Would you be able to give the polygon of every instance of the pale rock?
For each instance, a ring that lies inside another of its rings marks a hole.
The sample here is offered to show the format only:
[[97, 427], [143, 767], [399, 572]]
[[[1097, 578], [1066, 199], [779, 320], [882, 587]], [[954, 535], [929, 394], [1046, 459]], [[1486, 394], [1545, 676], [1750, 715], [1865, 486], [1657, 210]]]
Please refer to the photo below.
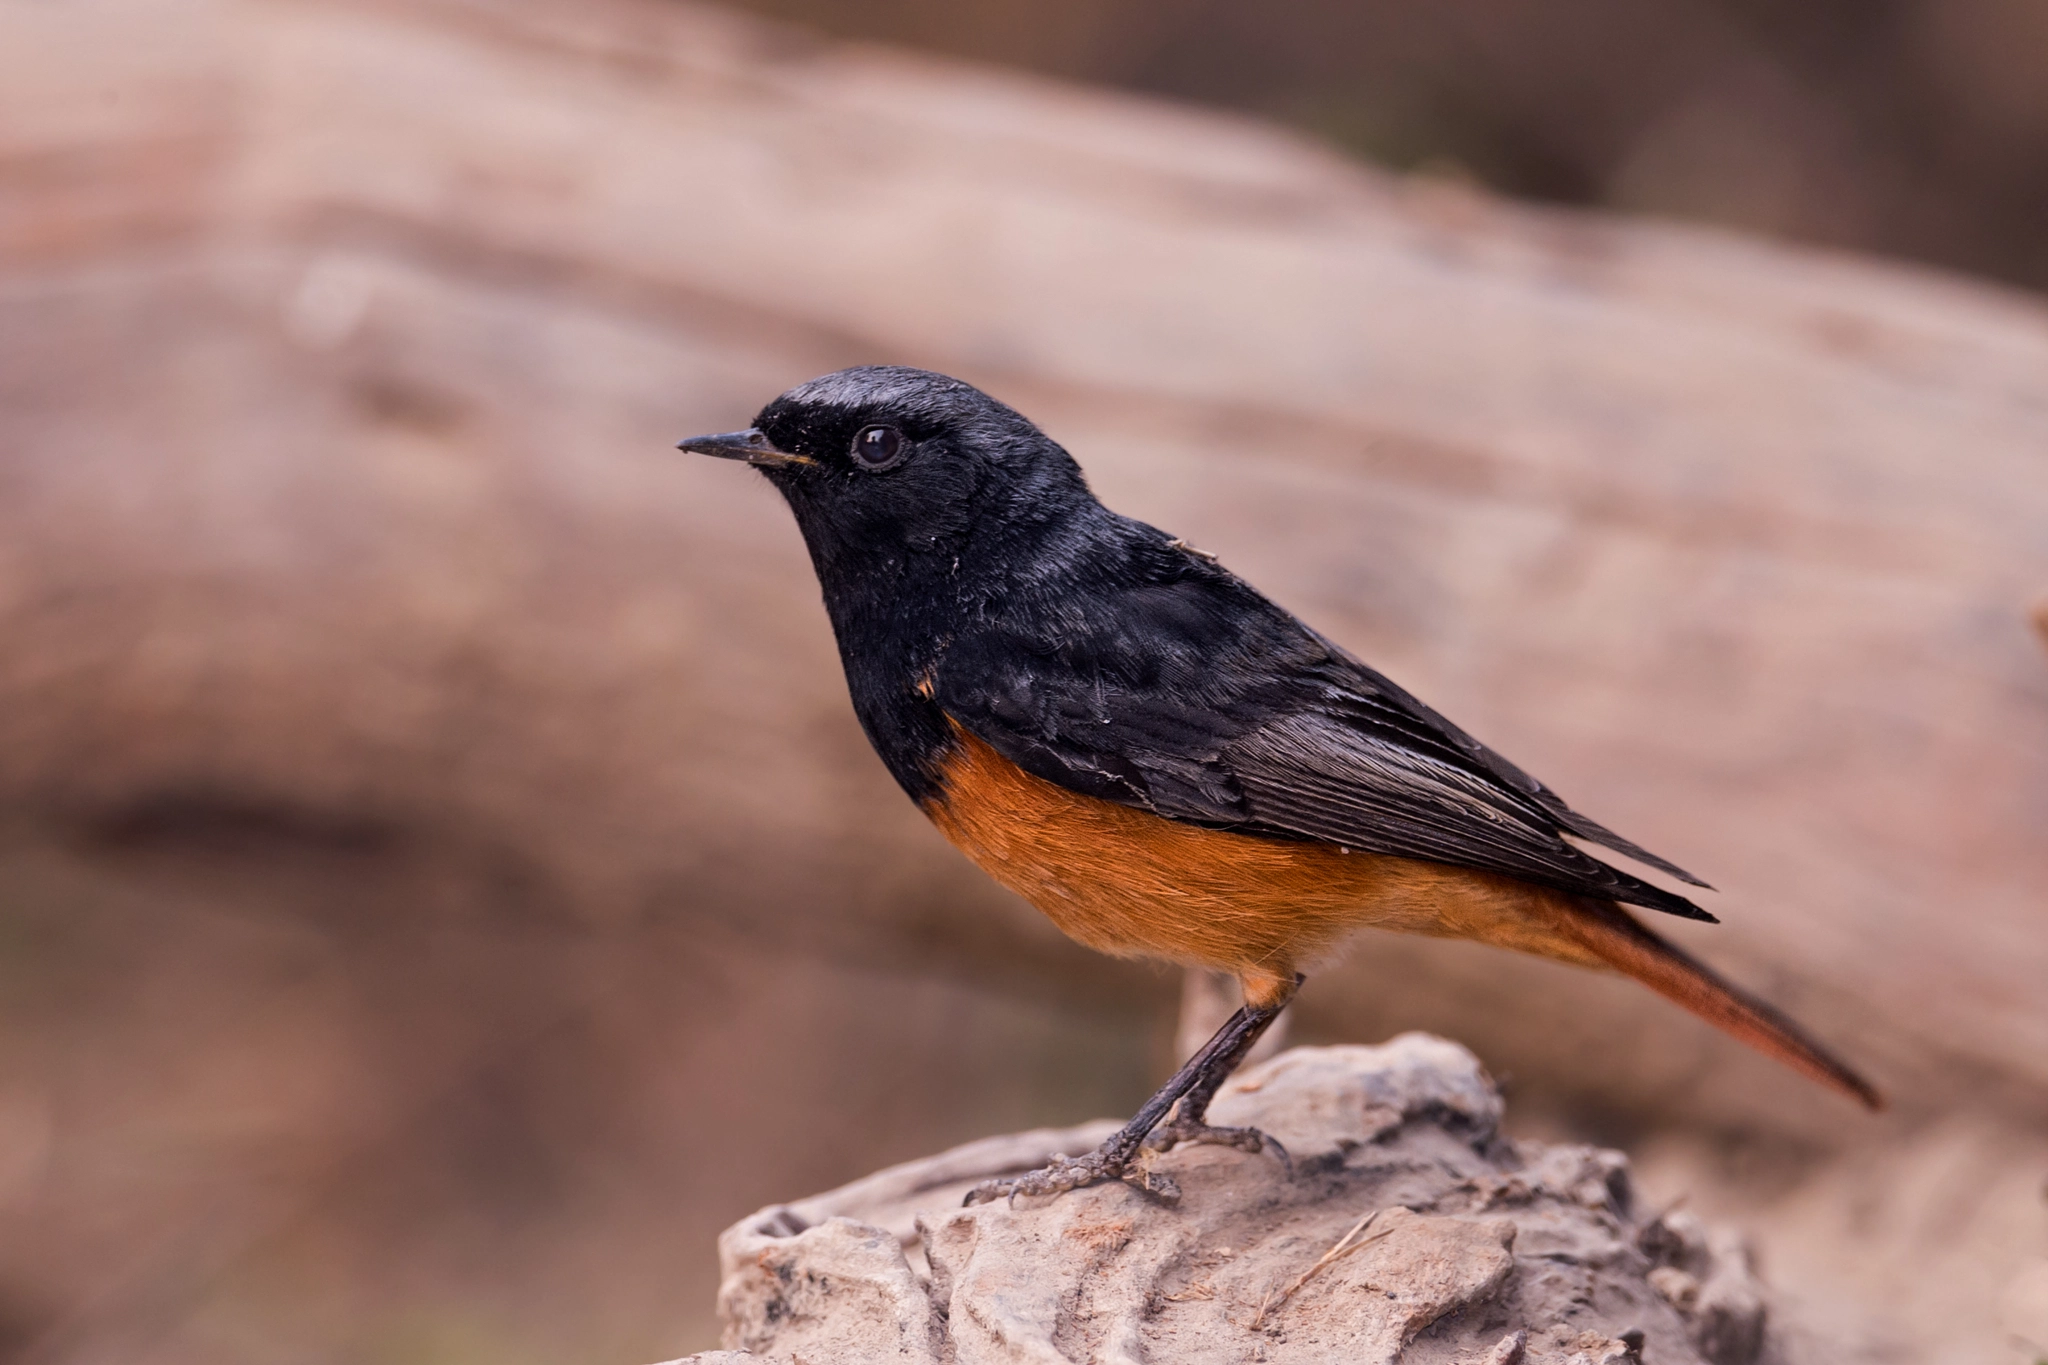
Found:
[[772, 1345], [783, 1352], [823, 1359], [855, 1359], [880, 1355], [910, 1365], [938, 1365], [938, 1330], [925, 1289], [907, 1263], [898, 1240], [884, 1229], [841, 1216], [783, 1237], [736, 1226], [720, 1238], [721, 1263], [726, 1269], [718, 1298], [722, 1319], [731, 1326], [728, 1345], [749, 1349]]
[[1702, 1357], [1716, 1365], [1752, 1365], [1762, 1353], [1766, 1312], [1763, 1289], [1755, 1275], [1748, 1246], [1740, 1236], [1726, 1229], [1710, 1229], [1691, 1213], [1676, 1210], [1650, 1222], [1636, 1236], [1638, 1248], [1658, 1264], [1648, 1278], [1661, 1295], [1686, 1318], [1691, 1338]]
[[[1294, 1164], [1219, 1147], [1188, 1147], [1153, 1159], [1184, 1191], [1172, 1204], [1116, 1182], [1048, 1198], [960, 1207], [975, 1182], [1085, 1150], [1111, 1129], [1106, 1123], [987, 1140], [873, 1175], [823, 1196], [769, 1207], [729, 1229], [720, 1243], [726, 1345], [744, 1354], [695, 1358], [708, 1365], [755, 1359], [903, 1361], [910, 1365], [1064, 1365], [1068, 1362], [1305, 1365], [1333, 1360], [1434, 1365], [1620, 1365], [1650, 1356], [1659, 1365], [1748, 1365], [1761, 1345], [1764, 1303], [1741, 1244], [1682, 1215], [1634, 1222], [1627, 1159], [1611, 1150], [1514, 1142], [1499, 1137], [1500, 1095], [1470, 1052], [1439, 1039], [1411, 1033], [1380, 1047], [1299, 1048], [1250, 1069], [1226, 1088], [1212, 1111], [1221, 1122], [1259, 1126], [1288, 1144]], [[1677, 1275], [1694, 1279], [1694, 1294], [1673, 1294]]]
[[1471, 1053], [1458, 1045], [1427, 1034], [1410, 1033], [1377, 1048], [1351, 1045], [1294, 1049], [1225, 1085], [1212, 1105], [1211, 1116], [1215, 1123], [1234, 1126], [1256, 1122], [1299, 1156], [1376, 1141], [1413, 1115], [1435, 1114], [1479, 1140], [1496, 1133], [1503, 1111], [1499, 1093]]

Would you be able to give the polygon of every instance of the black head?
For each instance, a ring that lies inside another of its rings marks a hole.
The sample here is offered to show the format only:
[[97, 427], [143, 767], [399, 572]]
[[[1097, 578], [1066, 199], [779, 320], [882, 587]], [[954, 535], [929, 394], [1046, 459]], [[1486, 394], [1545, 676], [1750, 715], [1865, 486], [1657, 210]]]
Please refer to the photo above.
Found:
[[923, 370], [867, 365], [830, 374], [796, 387], [762, 408], [751, 429], [685, 440], [680, 449], [752, 463], [782, 491], [804, 534], [840, 650], [856, 712], [883, 760], [912, 797], [923, 802], [941, 790], [938, 766], [958, 741], [937, 694], [949, 658], [963, 677], [981, 677], [1023, 659], [1064, 654], [1066, 668], [1101, 671], [1131, 654], [1132, 637], [1114, 611], [1088, 629], [1089, 603], [1130, 591], [1152, 591], [1153, 615], [1178, 620], [1157, 608], [1159, 587], [1220, 572], [1157, 530], [1112, 514], [1093, 498], [1071, 456], [1021, 415], [965, 383]]
[[798, 520], [820, 571], [915, 571], [921, 561], [954, 561], [973, 550], [1011, 543], [1034, 527], [1052, 524], [1094, 502], [1072, 457], [1017, 412], [965, 383], [932, 372], [897, 366], [861, 366], [820, 377], [790, 390], [764, 407], [749, 430], [685, 440], [680, 449], [751, 462], [783, 492]]

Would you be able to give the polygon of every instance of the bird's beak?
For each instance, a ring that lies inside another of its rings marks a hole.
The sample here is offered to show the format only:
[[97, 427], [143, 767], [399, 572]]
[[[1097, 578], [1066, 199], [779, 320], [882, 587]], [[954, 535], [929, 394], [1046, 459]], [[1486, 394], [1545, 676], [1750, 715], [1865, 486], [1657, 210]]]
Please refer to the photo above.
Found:
[[722, 458], [742, 461], [761, 467], [811, 465], [817, 463], [810, 458], [780, 450], [758, 429], [751, 428], [746, 430], [693, 437], [677, 443], [679, 450]]

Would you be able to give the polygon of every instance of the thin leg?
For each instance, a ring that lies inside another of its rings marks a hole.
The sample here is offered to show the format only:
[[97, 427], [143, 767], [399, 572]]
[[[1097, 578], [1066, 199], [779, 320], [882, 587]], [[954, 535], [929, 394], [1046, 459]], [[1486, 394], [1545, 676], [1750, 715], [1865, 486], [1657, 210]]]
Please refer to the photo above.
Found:
[[[1226, 1145], [1253, 1153], [1270, 1149], [1291, 1171], [1291, 1158], [1279, 1140], [1257, 1129], [1212, 1126], [1206, 1122], [1206, 1109], [1223, 1082], [1257, 1049], [1265, 1028], [1246, 1036], [1232, 1055], [1222, 1057], [1183, 1095], [1171, 1117], [1153, 1129], [1143, 1145], [1149, 1150], [1166, 1151], [1182, 1143]], [[1246, 1001], [1265, 1008], [1276, 1018], [1294, 996], [1305, 979], [1299, 972], [1243, 978]]]
[[[1200, 966], [1184, 968], [1178, 1024], [1175, 1037], [1175, 1054], [1184, 1058], [1193, 1054], [1248, 998], [1236, 973]], [[1258, 1040], [1239, 1066], [1247, 1066], [1284, 1048], [1289, 1020], [1284, 1011]], [[1272, 1004], [1272, 999], [1258, 999], [1257, 1003]]]
[[[1216, 1090], [1285, 1006], [1285, 998], [1275, 1004], [1243, 1007], [1142, 1106], [1135, 1116], [1094, 1151], [1078, 1158], [1057, 1157], [1049, 1166], [1015, 1177], [983, 1181], [966, 1195], [963, 1205], [1007, 1197], [1054, 1194], [1111, 1179], [1124, 1179], [1136, 1155], [1176, 1102], [1198, 1093], [1200, 1098], [1193, 1113], [1198, 1127], [1207, 1132], [1234, 1136], [1211, 1138], [1189, 1133], [1191, 1140], [1227, 1141], [1231, 1145], [1248, 1146], [1234, 1134], [1251, 1134], [1250, 1151], [1272, 1141], [1253, 1130], [1209, 1129], [1198, 1121]], [[1170, 1178], [1160, 1173], [1146, 1173], [1138, 1183], [1151, 1192], [1171, 1198], [1179, 1194]]]
[[1206, 1124], [1206, 1109], [1223, 1083], [1249, 1053], [1284, 1006], [1264, 1011], [1266, 1018], [1244, 1036], [1229, 1055], [1220, 1057], [1181, 1097], [1171, 1118], [1155, 1127], [1145, 1139], [1145, 1148], [1165, 1152], [1182, 1142], [1231, 1146], [1250, 1152], [1272, 1149], [1291, 1169], [1291, 1157], [1277, 1140], [1255, 1128], [1228, 1128]]

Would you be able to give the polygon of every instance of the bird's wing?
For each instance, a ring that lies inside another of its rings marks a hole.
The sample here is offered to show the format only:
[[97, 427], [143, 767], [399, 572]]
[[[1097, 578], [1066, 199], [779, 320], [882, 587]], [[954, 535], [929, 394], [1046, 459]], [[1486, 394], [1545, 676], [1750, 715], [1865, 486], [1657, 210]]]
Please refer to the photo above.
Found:
[[1687, 900], [1584, 854], [1561, 836], [1574, 833], [1701, 886], [1705, 884], [1573, 812], [1555, 794], [1220, 569], [1059, 604], [1056, 618], [1018, 624], [1018, 615], [957, 640], [935, 672], [935, 700], [952, 719], [1028, 772], [1076, 791], [1197, 824], [1259, 835], [1320, 840], [1349, 848], [1470, 867], [1697, 919], [1714, 918]]

